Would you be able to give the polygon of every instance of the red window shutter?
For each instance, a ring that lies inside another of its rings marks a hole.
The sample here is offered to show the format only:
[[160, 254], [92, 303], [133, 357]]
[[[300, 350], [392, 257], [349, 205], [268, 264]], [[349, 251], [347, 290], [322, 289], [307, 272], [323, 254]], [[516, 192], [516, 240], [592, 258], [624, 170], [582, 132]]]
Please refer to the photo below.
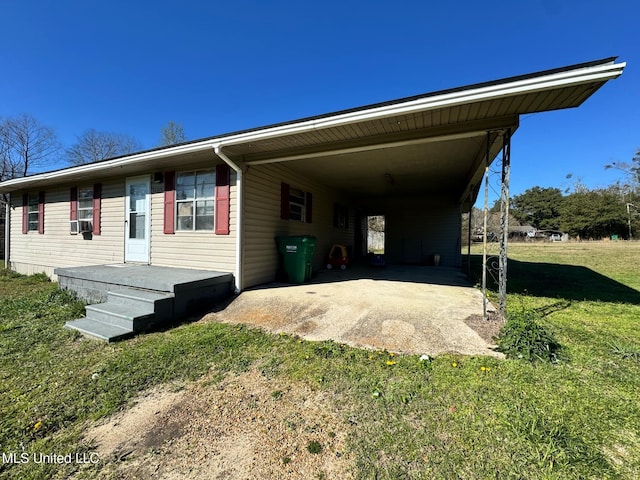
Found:
[[22, 233], [27, 235], [28, 231], [28, 202], [29, 198], [27, 193], [26, 192], [23, 196], [22, 217]]
[[290, 219], [289, 218], [290, 213], [289, 204], [290, 188], [289, 184], [283, 182], [281, 185], [281, 209], [280, 218], [286, 220]]
[[71, 187], [70, 192], [70, 220], [73, 221], [78, 219], [77, 201], [78, 199], [78, 188], [76, 187]]
[[101, 204], [102, 188], [102, 184], [96, 183], [93, 187], [93, 235], [101, 235]]
[[164, 172], [164, 228], [163, 232], [166, 234], [175, 234], [175, 229], [174, 207], [175, 199], [175, 171]]
[[224, 164], [218, 164], [216, 168], [215, 212], [215, 234], [224, 235], [228, 235], [230, 232], [230, 169], [228, 165]]
[[306, 223], [312, 223], [312, 195], [309, 191], [306, 194], [306, 200], [305, 204], [306, 210], [305, 217]]
[[44, 211], [45, 195], [45, 191], [40, 191], [38, 194], [38, 234], [44, 234]]

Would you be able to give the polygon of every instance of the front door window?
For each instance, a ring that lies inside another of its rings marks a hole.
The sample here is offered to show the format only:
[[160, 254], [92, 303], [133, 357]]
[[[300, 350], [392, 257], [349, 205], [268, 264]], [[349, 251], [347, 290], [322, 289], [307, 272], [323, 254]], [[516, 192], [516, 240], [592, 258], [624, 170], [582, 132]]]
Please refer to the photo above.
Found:
[[139, 183], [134, 183], [129, 185], [129, 239], [146, 239], [146, 224], [147, 204], [148, 184], [144, 182]]

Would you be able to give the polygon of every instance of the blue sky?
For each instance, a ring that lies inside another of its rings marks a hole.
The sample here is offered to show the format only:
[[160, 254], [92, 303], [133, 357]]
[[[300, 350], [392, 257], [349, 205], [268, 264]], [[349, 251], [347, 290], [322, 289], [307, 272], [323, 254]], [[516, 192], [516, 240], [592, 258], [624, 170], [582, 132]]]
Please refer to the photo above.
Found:
[[182, 124], [190, 140], [418, 94], [614, 56], [627, 63], [624, 75], [603, 87], [579, 109], [524, 116], [512, 144], [512, 194], [536, 185], [564, 188], [570, 183], [565, 178], [570, 172], [591, 188], [607, 185], [621, 176], [602, 167], [613, 161], [629, 161], [640, 145], [640, 42], [638, 31], [640, 4], [637, 0], [532, 0], [527, 2], [325, 1], [312, 3], [285, 1], [129, 1], [6, 0], [0, 18], [0, 118], [26, 112], [55, 129], [63, 145], [70, 146], [85, 129], [126, 133], [138, 139], [146, 149], [158, 145], [161, 127], [171, 120]]

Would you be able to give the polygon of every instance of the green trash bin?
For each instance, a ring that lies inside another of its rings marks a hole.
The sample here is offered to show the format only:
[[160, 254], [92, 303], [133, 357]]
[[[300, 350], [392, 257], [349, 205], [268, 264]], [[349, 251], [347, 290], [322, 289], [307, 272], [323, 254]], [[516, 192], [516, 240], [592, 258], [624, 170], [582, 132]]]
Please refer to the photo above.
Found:
[[300, 236], [289, 236], [277, 237], [278, 248], [283, 258], [283, 266], [289, 281], [290, 282], [300, 284], [310, 280], [312, 272], [312, 259], [316, 249], [317, 241], [315, 237], [306, 235]]

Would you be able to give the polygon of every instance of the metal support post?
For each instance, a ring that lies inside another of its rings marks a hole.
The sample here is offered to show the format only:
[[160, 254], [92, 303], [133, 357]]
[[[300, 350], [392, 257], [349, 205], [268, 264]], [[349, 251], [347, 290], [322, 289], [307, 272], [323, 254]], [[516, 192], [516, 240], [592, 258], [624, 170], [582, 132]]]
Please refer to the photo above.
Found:
[[483, 319], [488, 320], [487, 311], [487, 237], [488, 215], [489, 176], [489, 169], [491, 137], [490, 132], [487, 132], [486, 158], [485, 173], [484, 172], [485, 180], [484, 204], [483, 213], [484, 211], [483, 225], [483, 249], [482, 272], [482, 282], [483, 304]]
[[[468, 235], [467, 242], [468, 240], [467, 257], [467, 277], [470, 281], [471, 277], [471, 242], [472, 234], [471, 236], [472, 217], [473, 207], [471, 204], [469, 208], [468, 221]], [[471, 201], [471, 195], [468, 201]]]
[[509, 215], [509, 193], [510, 171], [510, 155], [511, 133], [508, 129], [503, 136], [502, 161], [501, 189], [500, 204], [500, 226], [501, 230], [500, 241], [499, 266], [499, 308], [502, 318], [506, 321], [507, 272], [508, 252], [507, 253], [508, 239]]

